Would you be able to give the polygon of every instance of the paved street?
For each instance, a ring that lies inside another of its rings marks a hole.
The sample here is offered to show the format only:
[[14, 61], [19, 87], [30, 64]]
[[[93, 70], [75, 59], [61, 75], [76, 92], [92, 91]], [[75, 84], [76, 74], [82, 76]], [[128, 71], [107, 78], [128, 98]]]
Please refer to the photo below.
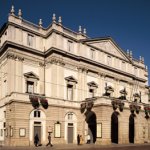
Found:
[[64, 145], [58, 144], [60, 145], [55, 145], [52, 147], [40, 146], [42, 147], [0, 147], [0, 150], [49, 150], [47, 149], [56, 150], [80, 150], [78, 149], [85, 150], [94, 150], [92, 149], [97, 150], [121, 150], [119, 149], [124, 150], [150, 150], [150, 144], [130, 144], [124, 145], [114, 144], [105, 146], [95, 145], [90, 145], [86, 144], [78, 146], [79, 145], [71, 144], [62, 144]]

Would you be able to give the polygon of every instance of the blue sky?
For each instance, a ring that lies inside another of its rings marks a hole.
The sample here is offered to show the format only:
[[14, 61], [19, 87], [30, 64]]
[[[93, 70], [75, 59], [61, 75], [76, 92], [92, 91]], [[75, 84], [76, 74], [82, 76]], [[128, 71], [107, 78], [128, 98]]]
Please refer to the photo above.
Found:
[[111, 36], [120, 47], [125, 51], [128, 49], [133, 51], [133, 57], [139, 59], [139, 56], [143, 56], [145, 59], [145, 63], [150, 69], [150, 36], [149, 38], [150, 32], [150, 0], [0, 0], [0, 26], [7, 21], [8, 14], [10, 10], [12, 4], [15, 6], [16, 15], [21, 7], [23, 14], [23, 18], [36, 24], [38, 24], [40, 17], [43, 21], [43, 26], [46, 27], [51, 23], [52, 14], [55, 13], [58, 19], [58, 16], [62, 16], [63, 25], [75, 31], [78, 31], [78, 26], [80, 25], [87, 29], [87, 33], [89, 37], [100, 37]]

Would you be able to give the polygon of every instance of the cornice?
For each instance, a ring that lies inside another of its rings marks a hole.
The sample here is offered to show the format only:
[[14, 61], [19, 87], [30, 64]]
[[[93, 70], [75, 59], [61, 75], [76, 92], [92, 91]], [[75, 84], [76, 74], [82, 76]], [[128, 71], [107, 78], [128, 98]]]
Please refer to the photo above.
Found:
[[6, 41], [3, 46], [2, 48], [1, 46], [0, 53], [0, 57], [3, 54], [8, 47], [12, 48], [16, 48], [18, 50], [30, 53], [35, 55], [40, 56], [44, 58], [46, 58], [55, 53], [55, 54], [59, 54], [61, 57], [62, 58], [60, 58], [56, 60], [55, 58], [51, 59], [51, 63], [56, 63], [62, 65], [63, 65], [66, 63], [61, 61], [63, 60], [62, 57], [63, 57], [66, 58], [71, 58], [73, 60], [78, 62], [78, 65], [83, 63], [84, 64], [90, 65], [98, 68], [101, 67], [99, 68], [105, 69], [118, 74], [129, 77], [135, 80], [138, 80], [142, 82], [146, 82], [146, 80], [141, 78], [137, 77], [136, 76], [126, 72], [124, 72], [115, 68], [113, 68], [104, 64], [103, 64], [99, 62], [97, 62], [93, 60], [91, 60], [82, 56], [78, 56], [76, 55], [62, 50], [54, 47], [52, 47], [45, 52], [45, 53], [32, 48], [31, 48], [17, 44], [14, 43], [9, 41]]

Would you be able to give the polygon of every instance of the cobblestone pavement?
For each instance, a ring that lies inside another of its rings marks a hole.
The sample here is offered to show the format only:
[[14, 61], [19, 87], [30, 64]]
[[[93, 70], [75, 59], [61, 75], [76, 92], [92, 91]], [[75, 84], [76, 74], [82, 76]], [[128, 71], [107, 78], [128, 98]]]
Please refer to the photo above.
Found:
[[150, 150], [150, 143], [148, 144], [123, 144], [125, 145], [121, 144], [114, 144], [102, 146], [102, 145], [87, 144], [79, 145], [80, 146], [73, 144], [63, 144], [55, 145], [52, 147], [41, 146], [37, 147], [10, 147], [2, 146], [1, 145], [0, 150], [50, 150], [48, 149], [55, 150], [80, 150], [78, 149], [85, 150], [94, 150], [92, 149], [97, 150], [121, 150], [119, 149], [124, 150]]

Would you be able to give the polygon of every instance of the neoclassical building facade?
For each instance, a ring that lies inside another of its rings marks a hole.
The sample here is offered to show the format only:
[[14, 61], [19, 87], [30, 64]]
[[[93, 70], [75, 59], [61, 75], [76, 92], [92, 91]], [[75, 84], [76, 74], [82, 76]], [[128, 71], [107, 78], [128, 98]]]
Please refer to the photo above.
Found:
[[40, 18], [38, 26], [32, 23], [23, 19], [21, 9], [16, 16], [13, 5], [8, 16], [8, 21], [0, 28], [0, 144], [14, 146], [30, 146], [34, 145], [34, 135], [38, 134], [40, 141], [43, 145], [48, 142], [47, 137], [51, 133], [53, 144], [66, 143], [77, 143], [77, 134], [82, 135], [85, 144], [89, 133], [92, 143], [99, 144], [106, 144], [117, 143], [121, 144], [150, 142], [150, 121], [149, 117], [150, 113], [149, 99], [148, 72], [147, 67], [144, 63], [144, 58], [140, 56], [139, 60], [134, 59], [131, 51], [124, 52], [111, 37], [95, 38], [89, 38], [86, 34], [86, 29], [82, 30], [80, 25], [78, 33], [63, 26], [60, 16], [57, 21], [54, 13], [52, 17], [52, 22], [46, 29], [42, 25], [42, 21]]

